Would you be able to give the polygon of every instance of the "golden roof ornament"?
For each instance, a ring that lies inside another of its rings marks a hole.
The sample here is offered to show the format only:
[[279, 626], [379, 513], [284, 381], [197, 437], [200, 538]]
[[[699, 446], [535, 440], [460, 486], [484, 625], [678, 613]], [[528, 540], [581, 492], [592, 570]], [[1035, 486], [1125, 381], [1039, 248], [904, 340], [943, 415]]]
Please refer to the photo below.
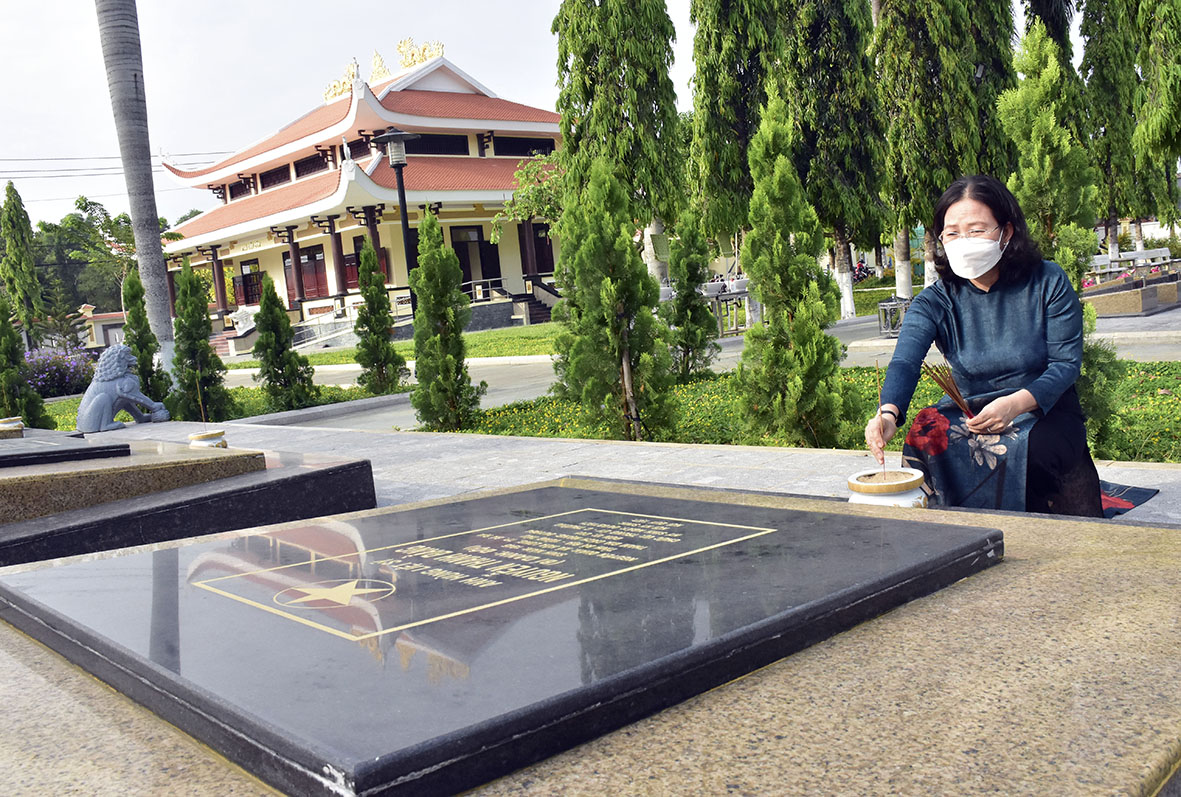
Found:
[[368, 83], [372, 85], [392, 77], [392, 74], [387, 67], [381, 55], [375, 50], [373, 54], [371, 65], [371, 71]]
[[352, 91], [353, 83], [359, 76], [359, 66], [355, 58], [346, 68], [344, 76], [340, 79], [332, 82], [325, 90], [323, 96], [326, 104], [339, 97], [348, 94]]
[[421, 45], [416, 45], [413, 38], [408, 37], [398, 42], [397, 48], [400, 58], [400, 67], [406, 69], [426, 62], [434, 58], [444, 56], [444, 45], [437, 40], [426, 42]]

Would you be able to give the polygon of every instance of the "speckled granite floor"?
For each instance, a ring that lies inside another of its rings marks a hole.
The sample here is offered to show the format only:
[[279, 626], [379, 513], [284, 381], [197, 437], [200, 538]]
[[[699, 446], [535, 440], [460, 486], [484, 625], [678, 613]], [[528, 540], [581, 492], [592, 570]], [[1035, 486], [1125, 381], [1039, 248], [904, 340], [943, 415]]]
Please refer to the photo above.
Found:
[[[1006, 533], [1006, 562], [718, 689], [479, 789], [480, 794], [937, 794], [960, 793], [1051, 794], [1152, 794], [1181, 756], [1181, 530], [1066, 521], [1043, 517], [973, 515], [972, 524], [1000, 526]], [[270, 794], [266, 786], [29, 639], [0, 623], [0, 693], [7, 728], [0, 738], [0, 794]], [[857, 513], [869, 510], [844, 504], [784, 499], [793, 506]], [[939, 513], [944, 521], [963, 522], [963, 513]]]
[[[487, 794], [839, 794], [994, 793], [1017, 794], [1150, 794], [1181, 756], [1181, 530], [1014, 515], [972, 515], [973, 525], [994, 525], [1006, 531], [1005, 563], [667, 711], [484, 787]], [[343, 452], [372, 459], [379, 506], [456, 495], [572, 474], [837, 496], [846, 475], [867, 465], [864, 453], [713, 446], [680, 446], [234, 425], [231, 444], [319, 453]], [[0, 736], [0, 794], [270, 794], [268, 787], [13, 629], [0, 622], [0, 699], [7, 728]], [[1161, 494], [1126, 517], [1147, 524], [1181, 523], [1181, 466], [1098, 462], [1103, 479], [1161, 488]], [[184, 438], [196, 425], [174, 423], [105, 433], [103, 442]], [[842, 503], [801, 501], [828, 511], [861, 511]]]

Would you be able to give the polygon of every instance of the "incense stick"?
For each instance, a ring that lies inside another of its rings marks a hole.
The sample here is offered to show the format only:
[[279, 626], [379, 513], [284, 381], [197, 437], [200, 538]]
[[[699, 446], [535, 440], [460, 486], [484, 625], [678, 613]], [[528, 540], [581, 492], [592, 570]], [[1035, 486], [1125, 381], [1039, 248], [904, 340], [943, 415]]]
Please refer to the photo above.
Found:
[[958, 388], [953, 377], [950, 367], [946, 365], [933, 365], [923, 362], [921, 367], [923, 372], [939, 386], [965, 414], [970, 420], [974, 415]]
[[882, 470], [884, 476], [886, 472], [885, 453], [885, 442], [884, 429], [881, 412], [882, 400], [882, 383], [880, 375], [880, 367], [878, 361], [875, 359], [875, 377], [877, 385], [879, 411], [878, 415], [879, 435], [882, 440], [883, 452]]

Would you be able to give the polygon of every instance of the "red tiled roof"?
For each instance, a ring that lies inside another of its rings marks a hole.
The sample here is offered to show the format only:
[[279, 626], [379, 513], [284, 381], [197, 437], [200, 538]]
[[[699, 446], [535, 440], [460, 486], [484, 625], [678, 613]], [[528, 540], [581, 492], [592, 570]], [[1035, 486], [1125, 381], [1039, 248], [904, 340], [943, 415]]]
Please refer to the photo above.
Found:
[[472, 94], [408, 89], [389, 93], [380, 101], [384, 107], [393, 112], [426, 117], [503, 121], [541, 122], [557, 124], [560, 120], [560, 114], [480, 94]]
[[326, 173], [302, 180], [285, 187], [268, 190], [257, 195], [235, 201], [216, 208], [181, 225], [173, 231], [189, 238], [308, 204], [331, 195], [338, 189], [341, 171], [331, 170]]
[[[406, 190], [420, 191], [496, 190], [511, 191], [516, 187], [514, 176], [520, 161], [515, 158], [485, 158], [454, 156], [417, 156], [411, 155], [403, 172]], [[377, 184], [390, 189], [396, 189], [396, 174], [384, 158], [370, 176]]]
[[351, 95], [331, 104], [319, 107], [296, 120], [261, 142], [220, 162], [198, 170], [186, 171], [164, 164], [173, 174], [186, 179], [203, 176], [290, 143], [317, 132], [328, 128], [344, 119], [351, 106]]

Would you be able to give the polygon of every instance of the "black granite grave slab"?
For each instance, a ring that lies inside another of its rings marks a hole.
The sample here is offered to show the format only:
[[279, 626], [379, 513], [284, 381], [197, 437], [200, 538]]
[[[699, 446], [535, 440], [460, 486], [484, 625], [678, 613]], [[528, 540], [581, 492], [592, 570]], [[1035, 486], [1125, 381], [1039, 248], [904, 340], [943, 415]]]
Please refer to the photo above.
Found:
[[24, 429], [24, 438], [0, 439], [0, 468], [126, 456], [130, 455], [129, 443], [104, 443], [92, 442], [70, 433], [36, 429]]
[[741, 496], [627, 489], [607, 482], [553, 482], [522, 491], [412, 508], [380, 510], [256, 530], [226, 538], [0, 576], [0, 615], [277, 787], [298, 794], [444, 794], [472, 787], [695, 695], [1000, 561], [1003, 536], [996, 530], [743, 504]]
[[266, 469], [12, 523], [0, 522], [0, 566], [11, 565], [148, 544], [291, 520], [369, 509], [377, 504], [370, 461], [278, 452], [265, 452]]

